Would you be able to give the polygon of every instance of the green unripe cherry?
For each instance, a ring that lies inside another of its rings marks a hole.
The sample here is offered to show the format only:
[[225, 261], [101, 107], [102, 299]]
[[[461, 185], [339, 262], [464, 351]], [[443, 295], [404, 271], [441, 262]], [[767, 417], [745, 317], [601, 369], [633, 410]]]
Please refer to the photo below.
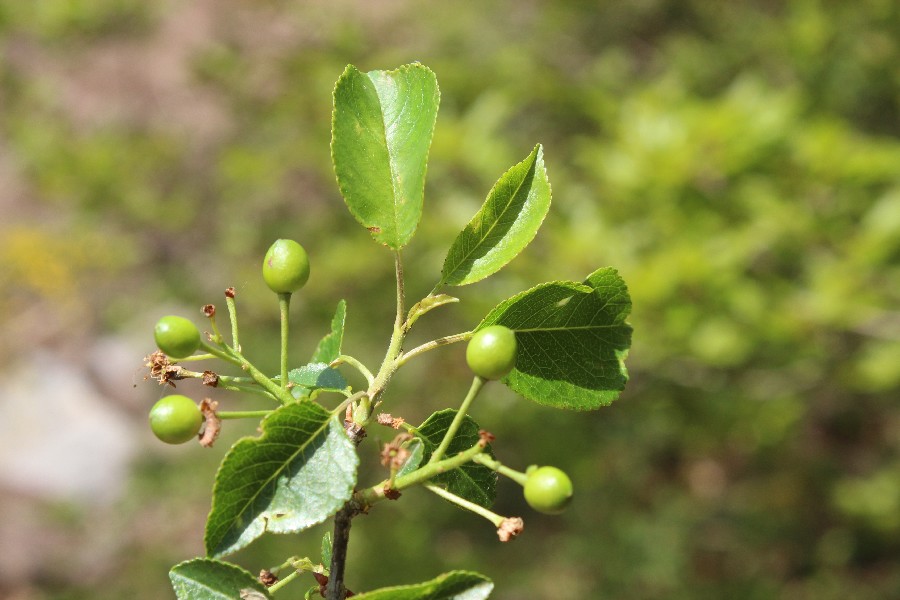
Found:
[[492, 380], [500, 379], [510, 373], [515, 365], [517, 352], [517, 344], [514, 331], [502, 325], [493, 325], [477, 331], [469, 341], [466, 352], [467, 364], [475, 374], [485, 379]]
[[307, 253], [301, 245], [293, 240], [279, 239], [274, 242], [268, 250], [265, 256], [263, 266], [263, 278], [270, 289], [277, 293], [292, 293], [301, 288], [308, 280], [310, 269]]
[[169, 357], [177, 359], [185, 358], [191, 355], [199, 348], [201, 339], [198, 328], [189, 320], [181, 316], [163, 316], [156, 324], [154, 330], [154, 338], [159, 349]]
[[173, 444], [179, 444], [187, 442], [196, 437], [203, 421], [202, 413], [196, 403], [188, 397], [181, 395], [170, 395], [159, 400], [152, 408], [149, 415], [150, 426], [157, 438], [166, 443]]
[[544, 466], [533, 469], [529, 469], [526, 474], [526, 481], [524, 487], [524, 495], [527, 502], [534, 510], [548, 514], [558, 514], [564, 511], [571, 501], [573, 494], [572, 482], [565, 472], [555, 467], [549, 466]]

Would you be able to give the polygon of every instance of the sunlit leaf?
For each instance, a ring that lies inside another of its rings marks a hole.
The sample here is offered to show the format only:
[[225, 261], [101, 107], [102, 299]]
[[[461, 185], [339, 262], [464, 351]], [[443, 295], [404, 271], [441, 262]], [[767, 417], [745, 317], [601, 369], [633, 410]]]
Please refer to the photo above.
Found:
[[441, 284], [466, 285], [483, 279], [499, 270], [519, 254], [534, 238], [549, 209], [551, 201], [551, 190], [544, 164], [542, 147], [538, 144], [527, 158], [507, 171], [495, 184], [481, 208], [454, 241], [444, 261]]
[[375, 240], [394, 249], [403, 247], [414, 234], [422, 213], [426, 165], [439, 103], [439, 91], [434, 73], [424, 66], [417, 63], [403, 66], [395, 70], [363, 73], [351, 65], [346, 68], [335, 87], [332, 127], [332, 158], [340, 190], [350, 211], [360, 224], [368, 229]]
[[355, 449], [338, 418], [312, 402], [305, 401], [281, 407], [262, 421], [262, 436], [254, 438], [245, 438], [237, 442], [226, 455], [218, 472], [213, 492], [212, 508], [207, 521], [205, 540], [207, 555], [217, 557], [232, 553], [244, 547], [266, 532], [279, 533], [298, 532], [321, 522], [337, 512], [352, 493], [355, 484], [358, 461]]
[[255, 598], [266, 599], [271, 597], [257, 578], [247, 571], [233, 564], [211, 559], [197, 558], [178, 564], [170, 570], [169, 575], [177, 600], [233, 600], [244, 597], [243, 592], [256, 594]]
[[354, 598], [360, 600], [483, 600], [488, 597], [493, 589], [493, 583], [486, 577], [477, 573], [464, 571], [453, 571], [442, 575], [430, 581], [418, 584], [390, 587], [355, 595]]

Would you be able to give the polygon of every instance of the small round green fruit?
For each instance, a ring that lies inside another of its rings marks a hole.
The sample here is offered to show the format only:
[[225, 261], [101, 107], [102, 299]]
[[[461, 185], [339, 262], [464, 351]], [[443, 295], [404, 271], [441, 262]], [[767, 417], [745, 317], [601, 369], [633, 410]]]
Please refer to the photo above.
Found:
[[197, 436], [203, 421], [202, 413], [196, 403], [188, 397], [181, 395], [169, 395], [159, 400], [151, 409], [149, 416], [150, 425], [153, 432], [161, 441], [171, 444], [181, 444], [189, 441]]
[[175, 359], [185, 358], [191, 355], [199, 348], [201, 340], [198, 328], [189, 320], [181, 316], [163, 316], [156, 324], [154, 330], [154, 338], [159, 349], [168, 356]]
[[279, 239], [272, 244], [265, 256], [263, 266], [263, 277], [268, 287], [273, 291], [280, 294], [296, 292], [307, 282], [310, 270], [308, 255], [302, 246], [293, 240], [285, 239]]
[[501, 379], [511, 372], [515, 365], [517, 353], [517, 344], [514, 331], [502, 325], [492, 325], [476, 332], [468, 343], [466, 354], [467, 364], [475, 374], [485, 379], [492, 380]]
[[549, 466], [544, 466], [528, 471], [524, 489], [524, 495], [527, 502], [534, 510], [548, 514], [558, 514], [564, 511], [571, 501], [573, 494], [572, 482], [565, 472], [555, 467]]

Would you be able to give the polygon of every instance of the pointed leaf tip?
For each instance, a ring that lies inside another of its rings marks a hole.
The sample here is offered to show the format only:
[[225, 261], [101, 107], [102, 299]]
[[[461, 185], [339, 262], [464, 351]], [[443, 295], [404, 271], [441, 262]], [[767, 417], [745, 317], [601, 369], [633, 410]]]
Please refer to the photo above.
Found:
[[538, 144], [524, 160], [510, 168], [494, 185], [481, 208], [454, 241], [445, 259], [442, 271], [441, 284], [456, 285], [466, 285], [483, 279], [498, 271], [512, 260], [534, 239], [549, 209], [551, 201], [551, 188], [544, 163], [542, 146]]

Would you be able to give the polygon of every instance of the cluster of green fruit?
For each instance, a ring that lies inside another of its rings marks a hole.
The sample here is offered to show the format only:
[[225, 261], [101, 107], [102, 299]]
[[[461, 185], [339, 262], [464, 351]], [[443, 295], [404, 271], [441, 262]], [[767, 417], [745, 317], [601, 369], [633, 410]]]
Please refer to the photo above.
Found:
[[[516, 363], [517, 351], [517, 344], [514, 331], [501, 325], [494, 325], [482, 329], [475, 333], [469, 342], [466, 351], [466, 358], [469, 368], [478, 376], [488, 380], [502, 379], [512, 371]], [[561, 513], [570, 503], [573, 493], [572, 482], [565, 472], [555, 467], [550, 466], [536, 467], [532, 466], [525, 472], [524, 493], [527, 503], [535, 510], [549, 514]]]
[[[508, 375], [515, 367], [517, 352], [515, 332], [500, 324], [481, 329], [473, 335], [466, 349], [467, 364], [475, 375], [485, 380], [498, 380]], [[174, 394], [163, 397], [152, 407], [149, 418], [152, 431], [161, 441], [171, 444], [185, 443], [197, 437], [203, 425], [204, 417], [198, 405], [185, 395]], [[266, 253], [262, 270], [263, 277], [268, 287], [278, 294], [290, 294], [301, 288], [308, 280], [310, 268], [307, 254], [301, 245], [294, 241], [281, 239], [275, 242]], [[562, 512], [570, 502], [573, 494], [572, 482], [564, 472], [553, 466], [531, 466], [518, 481], [523, 485], [525, 499], [532, 508], [540, 512], [554, 514]], [[154, 336], [158, 349], [172, 359], [179, 360], [191, 356], [203, 345], [199, 330], [193, 322], [181, 316], [163, 316], [155, 325]]]
[[[161, 441], [172, 444], [186, 443], [196, 437], [203, 423], [203, 417], [199, 407], [188, 397], [181, 395], [169, 395], [159, 400], [150, 411], [150, 423], [152, 431]], [[281, 294], [289, 294], [301, 288], [308, 280], [310, 268], [307, 252], [300, 244], [292, 240], [281, 239], [274, 242], [265, 255], [262, 271], [265, 282], [272, 291]], [[194, 354], [201, 346], [201, 335], [195, 324], [184, 317], [170, 315], [160, 318], [154, 329], [154, 336], [158, 349], [172, 359], [184, 359]]]

